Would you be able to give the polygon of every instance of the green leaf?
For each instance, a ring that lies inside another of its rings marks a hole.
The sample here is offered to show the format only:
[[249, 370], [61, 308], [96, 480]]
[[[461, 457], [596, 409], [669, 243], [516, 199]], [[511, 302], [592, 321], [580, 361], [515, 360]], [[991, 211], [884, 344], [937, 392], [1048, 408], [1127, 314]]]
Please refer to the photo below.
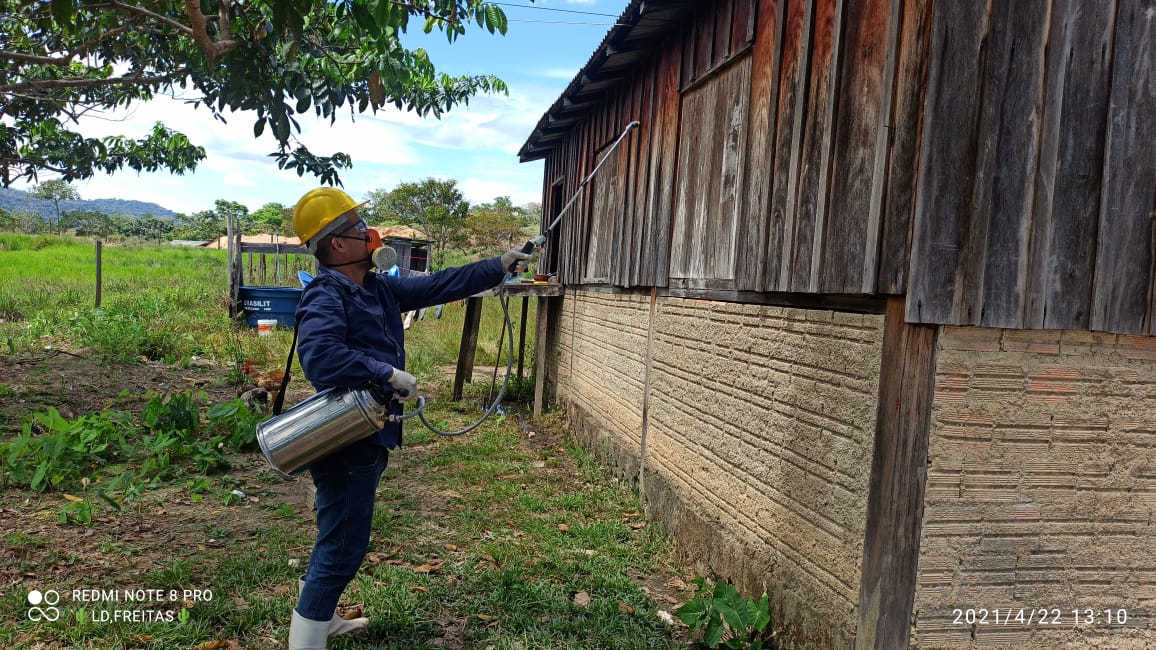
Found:
[[283, 112], [279, 112], [274, 116], [272, 125], [274, 134], [278, 141], [283, 142], [287, 141], [290, 135], [289, 131], [290, 129], [288, 120]]
[[675, 610], [674, 615], [685, 624], [692, 627], [703, 615], [707, 610], [705, 602], [697, 598], [692, 600]]
[[745, 633], [747, 628], [737, 610], [724, 602], [716, 601], [713, 606], [720, 614], [733, 631], [740, 633]]
[[704, 635], [704, 642], [708, 647], [713, 648], [717, 647], [725, 630], [721, 620], [717, 615], [711, 617], [707, 625]]
[[487, 4], [485, 8], [487, 27], [488, 31], [492, 34], [496, 30], [503, 35], [507, 33], [508, 24], [507, 19], [503, 11], [497, 5], [491, 4]]
[[62, 25], [69, 25], [73, 21], [75, 10], [75, 6], [72, 0], [52, 0], [51, 5], [51, 13], [54, 19]]
[[118, 511], [122, 509], [121, 505], [102, 491], [97, 491], [97, 496], [106, 503], [108, 504]]
[[757, 605], [756, 615], [751, 623], [751, 627], [755, 630], [760, 631], [764, 630], [770, 622], [771, 618], [769, 610], [769, 602], [767, 594], [765, 592]]
[[40, 488], [44, 481], [46, 475], [50, 468], [50, 464], [46, 462], [42, 462], [38, 467], [30, 483], [30, 488], [35, 491], [41, 491]]

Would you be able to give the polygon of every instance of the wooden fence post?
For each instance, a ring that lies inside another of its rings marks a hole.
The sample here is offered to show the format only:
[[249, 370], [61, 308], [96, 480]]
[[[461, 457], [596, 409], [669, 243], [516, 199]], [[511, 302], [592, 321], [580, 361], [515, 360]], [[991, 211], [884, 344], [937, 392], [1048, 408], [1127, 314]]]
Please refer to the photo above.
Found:
[[476, 297], [469, 297], [466, 302], [466, 310], [452, 395], [452, 401], [458, 401], [462, 398], [463, 388], [465, 381], [472, 378], [482, 307], [482, 298]]
[[102, 244], [101, 240], [96, 240], [96, 275], [95, 280], [96, 284], [95, 293], [95, 307], [98, 308], [101, 306], [102, 296]]

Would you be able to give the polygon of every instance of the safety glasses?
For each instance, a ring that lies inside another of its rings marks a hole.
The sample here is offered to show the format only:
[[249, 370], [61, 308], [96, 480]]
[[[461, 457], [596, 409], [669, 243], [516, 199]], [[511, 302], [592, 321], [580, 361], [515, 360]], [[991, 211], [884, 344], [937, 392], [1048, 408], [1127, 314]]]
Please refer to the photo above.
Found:
[[341, 238], [354, 239], [362, 241], [368, 241], [368, 239], [364, 237], [357, 237], [341, 234], [355, 228], [359, 234], [364, 235], [368, 231], [369, 227], [367, 223], [362, 217], [356, 222], [351, 224], [331, 235], [336, 238]]

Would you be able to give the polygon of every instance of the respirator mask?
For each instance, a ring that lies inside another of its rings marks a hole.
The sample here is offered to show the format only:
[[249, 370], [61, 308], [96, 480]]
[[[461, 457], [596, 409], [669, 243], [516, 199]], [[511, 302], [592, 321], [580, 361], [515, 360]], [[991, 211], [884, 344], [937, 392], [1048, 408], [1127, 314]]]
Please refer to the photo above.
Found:
[[[342, 264], [333, 265], [329, 268], [335, 268], [343, 266], [362, 263], [366, 261], [372, 261], [379, 271], [383, 271], [391, 267], [396, 263], [397, 253], [392, 247], [384, 246], [380, 233], [376, 230], [369, 228], [367, 223], [363, 218], [356, 223], [332, 236], [336, 238], [351, 239], [365, 242], [367, 251], [367, 257]], [[356, 231], [359, 236], [342, 234], [352, 229]]]

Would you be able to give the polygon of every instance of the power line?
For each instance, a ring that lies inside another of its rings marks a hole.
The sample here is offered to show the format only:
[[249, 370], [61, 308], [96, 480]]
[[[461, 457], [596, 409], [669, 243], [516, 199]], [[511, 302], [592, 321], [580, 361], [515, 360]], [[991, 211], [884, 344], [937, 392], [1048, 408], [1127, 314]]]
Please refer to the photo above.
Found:
[[625, 25], [621, 23], [610, 23], [588, 22], [555, 21], [528, 20], [526, 19], [507, 19], [508, 22], [547, 24], [576, 25], [606, 26]]
[[[512, 7], [570, 13], [607, 17], [614, 18], [619, 18], [614, 14], [610, 14], [577, 10], [564, 9], [532, 5], [523, 5], [499, 2], [492, 2], [491, 4], [503, 6]], [[531, 22], [529, 21], [517, 21], [520, 22]]]

